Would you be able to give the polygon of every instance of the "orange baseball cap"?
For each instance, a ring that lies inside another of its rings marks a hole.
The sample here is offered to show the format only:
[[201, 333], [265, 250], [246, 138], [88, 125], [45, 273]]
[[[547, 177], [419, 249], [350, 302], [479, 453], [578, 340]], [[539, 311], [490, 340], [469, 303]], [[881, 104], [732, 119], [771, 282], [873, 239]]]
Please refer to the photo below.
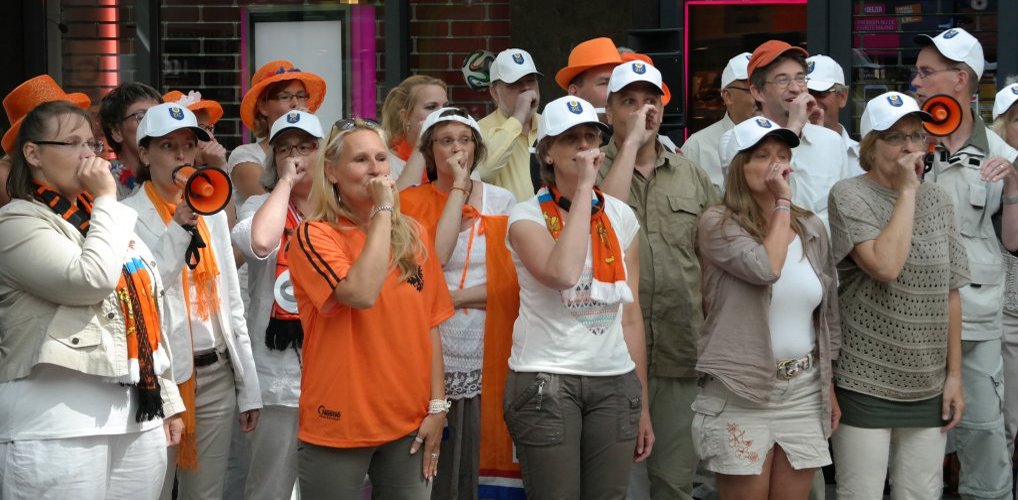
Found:
[[83, 109], [87, 109], [91, 104], [90, 98], [82, 93], [75, 93], [67, 94], [47, 73], [27, 80], [10, 92], [3, 100], [3, 105], [12, 128], [5, 132], [0, 143], [4, 151], [10, 154], [24, 117], [40, 104], [55, 101], [68, 101]]
[[[621, 53], [622, 62], [641, 61], [651, 66], [654, 66], [652, 59], [645, 54], [632, 52]], [[662, 105], [666, 105], [670, 102], [671, 96], [670, 90], [666, 84], [663, 81], [661, 85], [662, 95]]]
[[809, 53], [804, 49], [800, 47], [791, 45], [786, 42], [778, 40], [769, 40], [756, 48], [753, 52], [747, 66], [747, 74], [750, 78], [754, 70], [760, 67], [768, 65], [785, 52], [793, 51], [798, 53], [804, 57], [809, 57]]
[[569, 83], [583, 72], [592, 68], [605, 65], [617, 65], [625, 62], [619, 55], [617, 47], [611, 39], [606, 37], [599, 37], [582, 42], [574, 47], [570, 53], [567, 66], [556, 73], [555, 80], [563, 90], [568, 90]]
[[319, 108], [324, 100], [327, 86], [324, 80], [316, 74], [302, 71], [286, 60], [274, 60], [265, 64], [256, 71], [251, 80], [251, 88], [247, 91], [242, 100], [240, 111], [242, 121], [246, 127], [253, 130], [255, 121], [256, 105], [264, 90], [271, 84], [282, 81], [297, 80], [302, 82], [309, 96], [307, 103], [308, 110], [313, 113]]
[[[210, 122], [214, 124], [220, 120], [224, 113], [222, 106], [217, 101], [211, 100], [201, 99], [200, 93], [194, 93], [199, 100], [195, 102], [190, 102], [185, 106], [191, 111], [196, 113], [201, 110], [205, 110], [209, 115]], [[180, 91], [172, 90], [163, 95], [163, 102], [178, 102], [187, 97]], [[189, 92], [188, 96], [192, 95]]]

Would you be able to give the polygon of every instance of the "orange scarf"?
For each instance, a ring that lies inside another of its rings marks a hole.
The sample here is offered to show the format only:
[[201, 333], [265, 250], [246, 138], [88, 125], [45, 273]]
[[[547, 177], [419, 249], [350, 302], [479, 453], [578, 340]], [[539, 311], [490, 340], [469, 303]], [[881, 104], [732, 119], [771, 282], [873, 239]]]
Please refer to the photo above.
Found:
[[[187, 262], [182, 270], [182, 283], [189, 322], [191, 318], [191, 287], [190, 280], [193, 279], [198, 302], [197, 316], [206, 321], [210, 316], [211, 312], [220, 302], [217, 285], [219, 270], [211, 244], [211, 236], [203, 217], [199, 215], [196, 230], [204, 244], [199, 246], [196, 266], [192, 269]], [[177, 465], [182, 468], [193, 470], [197, 468], [196, 423], [195, 406], [195, 374], [192, 368], [192, 375], [189, 380], [178, 385], [179, 390], [185, 406], [185, 412], [182, 419], [185, 427], [177, 457]], [[146, 194], [165, 224], [170, 224], [177, 205], [166, 201], [150, 181], [143, 184]]]
[[[620, 243], [605, 210], [605, 195], [595, 186], [590, 227], [593, 275], [590, 292], [590, 299], [603, 303], [632, 303], [634, 299], [628, 284]], [[559, 206], [568, 211], [570, 207], [570, 201], [562, 197], [555, 188], [542, 187], [537, 194], [547, 227], [556, 241], [564, 227], [564, 220], [559, 210]], [[575, 293], [575, 287], [562, 291], [564, 299], [570, 300]]]

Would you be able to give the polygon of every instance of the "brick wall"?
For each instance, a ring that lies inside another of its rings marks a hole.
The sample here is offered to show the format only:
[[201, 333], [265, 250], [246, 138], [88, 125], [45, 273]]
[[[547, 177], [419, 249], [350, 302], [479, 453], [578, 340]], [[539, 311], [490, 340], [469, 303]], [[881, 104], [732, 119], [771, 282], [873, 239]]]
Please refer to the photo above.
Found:
[[[239, 114], [242, 81], [251, 77], [241, 74], [241, 10], [247, 5], [266, 5], [265, 0], [160, 0], [158, 8], [162, 23], [158, 37], [162, 57], [159, 70], [162, 77], [161, 93], [170, 90], [200, 90], [204, 97], [219, 101], [224, 107], [224, 117], [217, 125], [217, 137], [230, 149], [242, 142]], [[466, 86], [460, 70], [464, 58], [475, 50], [486, 49], [496, 53], [510, 46], [510, 0], [408, 0], [410, 51], [408, 62], [410, 74], [427, 74], [445, 80], [449, 86], [451, 102], [465, 107], [479, 119], [493, 110], [487, 91], [475, 91]], [[117, 67], [120, 82], [134, 79], [133, 72], [123, 70], [130, 67], [137, 40], [132, 2], [120, 0], [61, 0], [61, 18], [69, 30], [62, 45], [63, 83], [67, 90], [87, 92], [96, 103], [112, 86], [112, 71]], [[360, 0], [376, 6], [378, 110], [389, 88], [384, 88], [384, 51], [385, 47], [384, 0]], [[275, 0], [272, 5], [336, 4], [335, 0]], [[117, 20], [116, 30], [111, 32], [110, 19]]]
[[467, 108], [474, 117], [479, 119], [492, 111], [493, 107], [489, 94], [486, 90], [474, 91], [466, 85], [461, 72], [461, 66], [466, 56], [473, 51], [484, 49], [497, 53], [510, 47], [510, 2], [506, 0], [480, 0], [451, 2], [439, 0], [410, 0], [410, 22], [411, 50], [409, 65], [412, 74], [425, 74], [439, 78], [449, 85], [451, 103]]

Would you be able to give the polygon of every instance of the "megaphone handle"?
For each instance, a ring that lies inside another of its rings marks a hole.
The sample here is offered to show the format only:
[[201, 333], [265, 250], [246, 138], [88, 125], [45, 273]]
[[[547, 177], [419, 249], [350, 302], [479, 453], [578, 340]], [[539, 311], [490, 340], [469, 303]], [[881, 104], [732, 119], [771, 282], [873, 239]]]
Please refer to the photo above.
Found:
[[185, 262], [189, 269], [193, 270], [199, 265], [201, 257], [199, 250], [206, 247], [206, 244], [196, 226], [193, 225], [183, 226], [191, 235], [191, 240], [185, 253]]

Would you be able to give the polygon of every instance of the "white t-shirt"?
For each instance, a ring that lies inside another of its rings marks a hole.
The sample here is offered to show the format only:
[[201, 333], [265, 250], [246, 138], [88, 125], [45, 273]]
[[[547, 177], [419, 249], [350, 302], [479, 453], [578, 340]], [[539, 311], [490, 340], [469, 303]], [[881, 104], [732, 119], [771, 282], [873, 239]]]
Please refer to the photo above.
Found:
[[231, 173], [235, 166], [241, 163], [256, 163], [264, 166], [267, 159], [266, 154], [258, 142], [240, 145], [232, 151], [229, 156], [227, 166], [227, 174]]
[[797, 359], [805, 356], [813, 351], [816, 341], [816, 333], [813, 320], [813, 312], [820, 304], [823, 294], [823, 287], [808, 259], [804, 258], [802, 241], [797, 234], [791, 243], [778, 280], [772, 286], [768, 320], [770, 332], [772, 352], [776, 360]]
[[274, 301], [273, 293], [275, 280], [278, 247], [264, 257], [256, 256], [251, 246], [251, 226], [254, 215], [267, 199], [269, 194], [251, 196], [238, 210], [238, 222], [230, 233], [234, 246], [244, 254], [249, 271], [248, 289], [250, 296], [250, 307], [246, 309], [248, 333], [251, 339], [252, 351], [258, 376], [263, 405], [271, 405], [297, 407], [299, 402], [301, 374], [300, 354], [292, 347], [281, 351], [268, 348], [265, 343], [265, 331], [269, 321]]
[[[513, 332], [513, 344], [509, 361], [510, 369], [520, 372], [541, 372], [593, 376], [611, 376], [629, 372], [636, 367], [624, 341], [621, 323], [622, 303], [604, 304], [589, 300], [589, 290], [592, 279], [591, 250], [589, 242], [583, 271], [575, 290], [580, 298], [567, 305], [560, 291], [544, 286], [524, 267], [511, 243], [507, 241], [517, 271], [520, 288], [520, 308]], [[630, 206], [605, 194], [605, 210], [623, 250], [623, 256], [639, 229], [639, 223]], [[529, 221], [545, 226], [544, 218], [536, 196], [514, 206], [510, 213], [509, 226], [520, 221]]]
[[162, 419], [157, 418], [150, 421], [135, 422], [135, 417], [138, 407], [137, 397], [132, 397], [132, 387], [106, 381], [99, 377], [48, 364], [37, 364], [28, 377], [0, 384], [0, 442], [28, 440], [68, 438], [101, 435], [117, 435], [145, 431], [162, 425]]

